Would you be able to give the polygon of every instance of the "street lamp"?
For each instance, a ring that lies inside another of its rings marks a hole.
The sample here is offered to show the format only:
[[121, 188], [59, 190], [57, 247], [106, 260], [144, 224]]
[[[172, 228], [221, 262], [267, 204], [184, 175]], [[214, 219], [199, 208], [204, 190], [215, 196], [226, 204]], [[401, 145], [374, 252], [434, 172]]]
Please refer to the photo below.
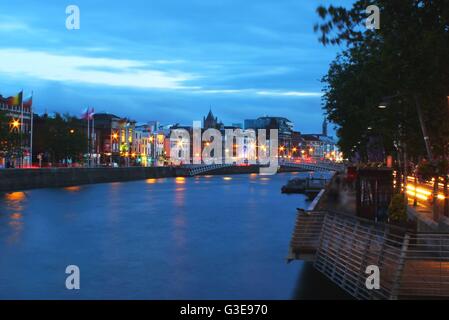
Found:
[[20, 121], [16, 119], [13, 119], [10, 124], [13, 130], [14, 129], [18, 129], [20, 126]]

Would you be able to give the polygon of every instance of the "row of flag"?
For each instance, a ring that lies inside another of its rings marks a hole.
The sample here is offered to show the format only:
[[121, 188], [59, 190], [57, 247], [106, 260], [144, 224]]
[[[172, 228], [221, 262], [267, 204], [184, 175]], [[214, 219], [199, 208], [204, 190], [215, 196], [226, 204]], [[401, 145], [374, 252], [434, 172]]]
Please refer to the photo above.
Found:
[[82, 117], [82, 119], [88, 120], [92, 120], [95, 113], [94, 110], [94, 108], [90, 108], [88, 107], [87, 109], [83, 110]]
[[[0, 94], [0, 103], [6, 104], [9, 106], [21, 106], [23, 102], [23, 107], [26, 108], [31, 108], [32, 104], [32, 99], [33, 99], [32, 95], [30, 95], [24, 98], [23, 95], [23, 91], [20, 91], [17, 95], [8, 97], [4, 97]], [[93, 108], [88, 108], [84, 110], [83, 109], [82, 117], [83, 119], [88, 120], [92, 120], [95, 113]]]
[[27, 108], [31, 108], [32, 104], [32, 95], [28, 96], [24, 98], [23, 95], [23, 91], [22, 91], [17, 94], [18, 95], [8, 97], [4, 97], [0, 94], [0, 103], [2, 103], [6, 104], [10, 106], [21, 106], [23, 102], [23, 107]]

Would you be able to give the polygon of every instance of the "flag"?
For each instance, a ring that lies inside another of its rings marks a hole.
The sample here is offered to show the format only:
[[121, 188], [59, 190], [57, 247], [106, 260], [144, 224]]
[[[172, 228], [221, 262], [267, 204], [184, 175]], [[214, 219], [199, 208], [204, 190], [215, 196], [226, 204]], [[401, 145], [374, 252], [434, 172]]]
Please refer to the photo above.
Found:
[[23, 92], [21, 91], [15, 96], [13, 96], [6, 98], [7, 104], [10, 106], [18, 106], [22, 104]]
[[82, 118], [86, 120], [92, 120], [93, 118], [94, 113], [94, 109], [88, 107], [88, 108], [84, 110], [82, 114]]
[[23, 99], [23, 104], [24, 108], [31, 108], [32, 104], [32, 95], [29, 96]]

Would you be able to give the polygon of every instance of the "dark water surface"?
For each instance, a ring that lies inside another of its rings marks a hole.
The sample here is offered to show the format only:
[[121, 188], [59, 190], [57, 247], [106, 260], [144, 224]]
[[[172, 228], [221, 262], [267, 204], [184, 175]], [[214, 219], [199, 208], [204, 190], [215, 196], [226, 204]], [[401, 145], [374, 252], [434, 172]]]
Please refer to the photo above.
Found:
[[[300, 262], [286, 263], [289, 242], [295, 221], [295, 208], [309, 205], [302, 195], [281, 195], [280, 188], [293, 174], [281, 174], [267, 177], [255, 175], [207, 176], [185, 179], [151, 179], [144, 181], [102, 184], [56, 189], [44, 189], [0, 195], [0, 298], [65, 299], [264, 299], [345, 298], [345, 296], [310, 266]], [[65, 289], [65, 270], [67, 265], [78, 265], [81, 271], [81, 290], [70, 290]]]

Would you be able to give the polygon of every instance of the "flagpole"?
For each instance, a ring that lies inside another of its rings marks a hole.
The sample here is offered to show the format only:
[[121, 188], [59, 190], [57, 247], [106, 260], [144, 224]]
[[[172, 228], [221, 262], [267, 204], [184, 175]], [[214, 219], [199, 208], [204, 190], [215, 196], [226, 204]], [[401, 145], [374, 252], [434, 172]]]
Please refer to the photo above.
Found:
[[18, 96], [21, 98], [21, 111], [20, 130], [20, 144], [21, 156], [20, 167], [23, 168], [24, 161], [23, 142], [23, 137], [22, 137], [24, 129], [23, 116], [24, 116], [23, 103], [23, 89], [22, 87], [21, 95]]
[[[94, 109], [92, 109], [92, 133], [91, 131], [92, 139], [92, 148], [91, 148], [94, 154], [96, 152], [95, 147], [95, 129], [94, 124], [95, 126], [94, 117]], [[95, 161], [95, 157], [93, 160], [94, 160], [93, 162], [94, 166], [96, 165]]]
[[33, 154], [33, 116], [34, 118], [33, 112], [32, 105], [34, 93], [32, 90], [31, 101], [30, 109], [31, 117], [31, 125], [30, 142], [30, 162], [32, 168]]
[[90, 122], [89, 109], [88, 107], [86, 116], [87, 122], [87, 155], [87, 159], [88, 167], [90, 167]]

